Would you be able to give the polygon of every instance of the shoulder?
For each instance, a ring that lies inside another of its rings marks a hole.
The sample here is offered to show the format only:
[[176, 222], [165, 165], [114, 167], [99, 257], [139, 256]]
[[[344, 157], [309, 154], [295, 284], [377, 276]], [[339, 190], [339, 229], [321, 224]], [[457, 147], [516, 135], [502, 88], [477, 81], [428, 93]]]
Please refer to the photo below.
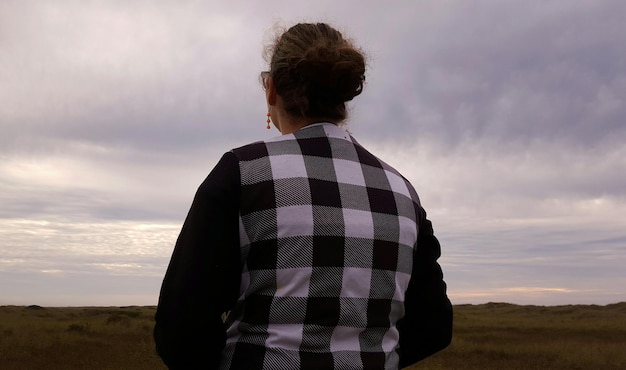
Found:
[[397, 169], [369, 151], [355, 140], [353, 139], [357, 153], [359, 157], [359, 161], [363, 164], [383, 170], [393, 190], [406, 196], [412, 198], [415, 203], [420, 204], [418, 195], [412, 183], [399, 171]]
[[251, 161], [275, 155], [299, 153], [298, 151], [293, 149], [293, 147], [299, 138], [297, 138], [293, 133], [288, 135], [282, 135], [270, 138], [265, 140], [253, 142], [233, 149], [230, 151], [241, 161]]
[[240, 161], [248, 161], [260, 158], [268, 155], [266, 144], [264, 141], [257, 141], [242, 146], [231, 149], [230, 153], [234, 154], [235, 157]]

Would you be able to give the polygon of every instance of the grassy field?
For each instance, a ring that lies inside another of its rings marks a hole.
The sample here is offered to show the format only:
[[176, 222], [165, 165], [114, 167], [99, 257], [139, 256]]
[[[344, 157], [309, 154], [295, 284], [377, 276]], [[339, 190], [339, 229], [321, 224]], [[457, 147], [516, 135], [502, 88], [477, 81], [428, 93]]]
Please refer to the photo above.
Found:
[[154, 307], [110, 307], [46, 308], [35, 306], [2, 306], [0, 310], [0, 370], [47, 369], [71, 370], [78, 369], [152, 369], [165, 369], [155, 352], [152, 337]]
[[410, 368], [411, 370], [426, 369], [499, 369], [512, 370], [555, 369], [613, 370], [626, 369], [626, 302], [605, 306], [585, 305], [551, 306], [521, 306], [503, 303], [490, 303], [482, 305], [455, 305], [455, 330], [451, 346], [439, 353]]
[[[455, 305], [455, 332], [452, 346], [410, 368], [411, 370], [440, 369], [504, 369], [508, 370], [553, 369], [626, 369], [626, 303], [603, 306], [585, 305], [559, 306], [522, 306], [503, 303], [490, 303], [481, 305]], [[0, 306], [0, 370], [29, 369], [61, 369], [65, 370], [84, 369], [165, 369], [153, 350], [152, 333], [154, 307], [76, 307], [54, 308], [34, 306]]]

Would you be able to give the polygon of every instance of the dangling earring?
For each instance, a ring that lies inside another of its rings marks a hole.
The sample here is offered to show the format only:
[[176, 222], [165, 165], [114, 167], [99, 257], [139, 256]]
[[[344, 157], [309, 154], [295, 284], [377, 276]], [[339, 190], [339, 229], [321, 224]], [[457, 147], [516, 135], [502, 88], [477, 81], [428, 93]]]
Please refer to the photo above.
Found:
[[267, 124], [266, 129], [270, 129], [270, 119], [271, 115], [269, 111], [268, 110], [267, 117], [267, 122], [266, 120]]

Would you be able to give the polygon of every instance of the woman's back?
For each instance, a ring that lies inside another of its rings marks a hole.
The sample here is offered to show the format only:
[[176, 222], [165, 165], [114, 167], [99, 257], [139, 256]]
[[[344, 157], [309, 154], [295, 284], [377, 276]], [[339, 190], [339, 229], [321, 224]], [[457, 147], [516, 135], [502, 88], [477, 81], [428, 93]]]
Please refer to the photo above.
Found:
[[280, 34], [268, 49], [269, 69], [261, 73], [267, 106], [267, 129], [271, 121], [283, 136], [227, 151], [200, 186], [179, 236], [161, 288], [154, 335], [158, 353], [170, 368], [243, 369], [395, 369], [408, 366], [446, 347], [451, 341], [452, 309], [439, 263], [440, 245], [411, 184], [398, 173], [359, 145], [341, 126], [347, 116], [346, 103], [361, 93], [365, 79], [365, 57], [338, 31], [324, 23], [299, 23]]
[[[281, 364], [275, 368], [363, 368], [363, 357], [372, 368], [398, 368], [398, 333], [394, 325], [404, 314], [403, 302], [411, 272], [414, 247], [417, 240], [417, 211], [419, 204], [412, 187], [393, 169], [376, 158], [357, 143], [341, 128], [329, 123], [308, 126], [294, 133], [232, 150], [239, 160], [241, 184], [240, 227], [243, 271], [240, 298], [228, 319], [227, 341], [222, 368], [272, 368], [272, 363]], [[292, 365], [285, 365], [285, 359], [290, 359]]]

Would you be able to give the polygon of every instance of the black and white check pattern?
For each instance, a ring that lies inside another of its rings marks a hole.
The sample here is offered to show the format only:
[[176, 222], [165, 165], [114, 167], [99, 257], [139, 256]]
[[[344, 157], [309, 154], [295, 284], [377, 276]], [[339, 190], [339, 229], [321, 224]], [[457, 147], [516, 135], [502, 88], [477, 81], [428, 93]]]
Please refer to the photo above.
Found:
[[411, 275], [414, 248], [418, 237], [417, 223], [419, 200], [411, 184], [396, 171], [363, 148], [344, 130], [332, 124], [314, 124], [291, 134], [232, 150], [239, 160], [241, 182], [240, 235], [243, 269], [239, 301], [229, 316], [226, 346], [223, 352], [222, 369], [398, 369], [398, 332], [394, 325], [404, 314], [404, 297]]

